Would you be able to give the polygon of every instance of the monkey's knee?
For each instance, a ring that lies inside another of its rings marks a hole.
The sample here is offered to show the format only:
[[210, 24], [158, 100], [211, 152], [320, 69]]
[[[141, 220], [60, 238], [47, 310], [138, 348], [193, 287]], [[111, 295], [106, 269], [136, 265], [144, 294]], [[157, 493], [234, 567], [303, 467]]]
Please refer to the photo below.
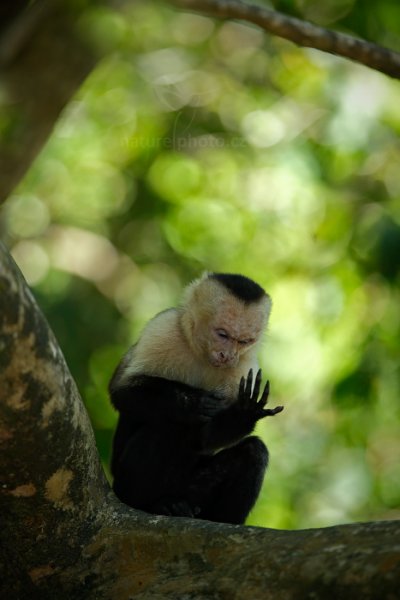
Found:
[[240, 453], [241, 460], [246, 462], [247, 466], [256, 466], [263, 471], [267, 468], [269, 459], [269, 453], [267, 448], [263, 441], [260, 438], [252, 436], [245, 439], [236, 446], [237, 451]]
[[220, 478], [214, 492], [201, 514], [201, 518], [223, 522], [237, 524], [244, 523], [260, 492], [268, 462], [268, 451], [265, 445], [259, 438], [252, 436], [243, 440], [236, 445], [222, 451], [213, 457], [216, 472]]

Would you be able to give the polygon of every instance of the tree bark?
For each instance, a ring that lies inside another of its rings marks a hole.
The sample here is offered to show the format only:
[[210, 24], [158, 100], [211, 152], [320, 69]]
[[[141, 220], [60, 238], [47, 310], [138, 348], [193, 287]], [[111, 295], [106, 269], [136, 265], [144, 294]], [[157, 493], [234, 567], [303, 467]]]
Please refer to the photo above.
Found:
[[293, 42], [301, 46], [313, 48], [342, 57], [347, 58], [398, 79], [400, 78], [400, 53], [391, 50], [370, 42], [342, 33], [317, 26], [309, 22], [280, 13], [258, 5], [254, 5], [240, 0], [172, 0], [174, 4], [184, 9], [193, 10], [223, 19], [236, 19], [246, 21], [256, 25], [268, 32]]
[[117, 502], [102, 472], [89, 420], [57, 343], [19, 271], [4, 247], [0, 246], [0, 513], [0, 597], [9, 600], [116, 599], [230, 599], [245, 600], [334, 599], [395, 600], [400, 584], [400, 522], [377, 522], [301, 531], [281, 531], [213, 523], [180, 518], [158, 517], [132, 510]]
[[7, 110], [8, 123], [0, 143], [0, 203], [5, 200], [29, 167], [49, 136], [60, 113], [96, 63], [97, 58], [94, 49], [88, 46], [76, 30], [75, 21], [84, 8], [70, 8], [65, 0], [37, 0], [25, 10], [21, 10], [1, 33], [0, 46], [0, 66], [2, 89], [5, 96], [3, 104]]

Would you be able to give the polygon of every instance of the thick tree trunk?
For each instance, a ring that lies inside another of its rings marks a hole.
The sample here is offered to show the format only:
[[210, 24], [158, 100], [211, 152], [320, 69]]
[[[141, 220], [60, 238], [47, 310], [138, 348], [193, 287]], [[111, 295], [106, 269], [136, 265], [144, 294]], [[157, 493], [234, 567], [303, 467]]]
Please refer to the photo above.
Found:
[[279, 531], [147, 515], [123, 506], [114, 497], [102, 473], [89, 420], [56, 342], [23, 279], [4, 247], [0, 246], [0, 513], [0, 597], [8, 600], [37, 599], [119, 599], [140, 598], [153, 600], [170, 598], [263, 600], [314, 599], [396, 599], [400, 586], [400, 522], [369, 523], [303, 531]]

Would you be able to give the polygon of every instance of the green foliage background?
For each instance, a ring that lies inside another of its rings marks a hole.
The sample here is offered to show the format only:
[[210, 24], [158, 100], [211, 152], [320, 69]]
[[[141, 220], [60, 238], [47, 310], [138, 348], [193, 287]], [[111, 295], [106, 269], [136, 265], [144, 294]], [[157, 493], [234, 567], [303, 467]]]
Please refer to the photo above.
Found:
[[[105, 388], [115, 365], [149, 318], [159, 311], [178, 302], [183, 285], [206, 269], [247, 274], [271, 293], [274, 304], [270, 326], [260, 359], [265, 375], [272, 381], [272, 404], [285, 404], [284, 414], [257, 427], [271, 450], [271, 462], [262, 495], [248, 523], [273, 527], [309, 527], [361, 520], [399, 517], [400, 494], [400, 410], [399, 406], [400, 264], [400, 83], [363, 67], [267, 36], [253, 27], [180, 12], [158, 3], [134, 2], [119, 13], [107, 8], [89, 9], [80, 23], [83, 35], [90, 35], [105, 53], [103, 59], [65, 111], [45, 149], [1, 213], [2, 237], [7, 241], [56, 334], [88, 408], [106, 470], [116, 415], [110, 407]], [[326, 2], [281, 0], [275, 7], [328, 26], [336, 26], [399, 49], [400, 9], [396, 2]]]

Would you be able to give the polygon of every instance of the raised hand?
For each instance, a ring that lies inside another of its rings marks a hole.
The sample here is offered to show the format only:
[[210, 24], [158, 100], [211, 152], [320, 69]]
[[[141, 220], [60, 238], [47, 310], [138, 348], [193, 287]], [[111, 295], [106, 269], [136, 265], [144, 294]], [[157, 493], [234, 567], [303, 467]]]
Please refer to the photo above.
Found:
[[269, 389], [269, 383], [266, 384], [260, 396], [262, 374], [261, 370], [258, 371], [253, 386], [253, 372], [251, 369], [247, 376], [241, 379], [237, 398], [235, 402], [228, 405], [206, 422], [203, 434], [202, 445], [203, 450], [207, 451], [220, 449], [236, 443], [251, 434], [257, 421], [267, 416], [272, 416], [279, 413], [283, 410], [283, 406], [278, 406], [274, 408], [270, 409], [265, 408], [268, 399]]
[[278, 406], [272, 409], [264, 409], [268, 401], [269, 391], [269, 382], [268, 380], [259, 399], [259, 397], [261, 386], [262, 373], [261, 369], [258, 370], [253, 388], [253, 372], [251, 368], [246, 378], [242, 377], [240, 382], [239, 389], [238, 398], [236, 406], [240, 409], [251, 414], [254, 419], [258, 420], [267, 416], [273, 416], [279, 413], [283, 410], [284, 406]]

